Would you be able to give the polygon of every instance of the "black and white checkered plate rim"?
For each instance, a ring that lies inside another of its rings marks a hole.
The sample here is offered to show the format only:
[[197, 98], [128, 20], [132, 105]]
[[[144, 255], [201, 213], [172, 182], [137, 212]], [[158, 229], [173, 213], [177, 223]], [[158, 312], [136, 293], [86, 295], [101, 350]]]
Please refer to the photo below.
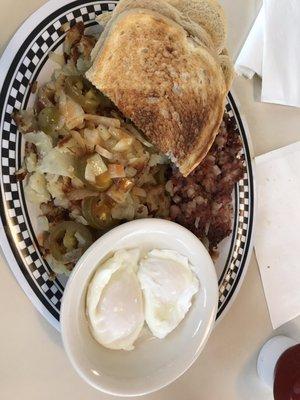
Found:
[[[52, 0], [40, 9], [25, 22], [15, 35], [4, 53], [0, 63], [0, 102], [1, 118], [0, 122], [1, 136], [1, 196], [0, 213], [2, 225], [0, 231], [1, 246], [9, 265], [23, 289], [34, 304], [53, 326], [59, 329], [59, 313], [64, 288], [59, 281], [49, 279], [51, 270], [42, 258], [32, 226], [24, 198], [23, 185], [16, 180], [15, 173], [21, 165], [21, 137], [11, 117], [13, 110], [26, 109], [30, 94], [30, 83], [35, 81], [48, 58], [49, 52], [54, 50], [63, 42], [64, 34], [60, 27], [67, 22], [83, 21], [87, 27], [95, 24], [95, 15], [114, 9], [115, 1], [81, 1]], [[252, 233], [254, 213], [254, 191], [252, 167], [247, 136], [233, 97], [229, 95], [226, 110], [230, 118], [234, 120], [237, 130], [242, 138], [247, 170], [243, 178], [235, 188], [235, 215], [233, 235], [227, 261], [219, 281], [219, 296], [218, 319], [228, 308], [229, 304], [237, 293], [244, 276], [251, 251]]]

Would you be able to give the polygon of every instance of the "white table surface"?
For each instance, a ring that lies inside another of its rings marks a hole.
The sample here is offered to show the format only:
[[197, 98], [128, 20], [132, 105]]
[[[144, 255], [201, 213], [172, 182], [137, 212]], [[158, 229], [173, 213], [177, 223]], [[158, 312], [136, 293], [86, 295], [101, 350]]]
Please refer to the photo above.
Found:
[[[18, 285], [0, 253], [0, 400], [78, 400], [113, 399], [113, 397], [97, 392], [84, 383], [73, 370], [63, 350], [60, 335], [38, 313]], [[215, 400], [219, 399], [238, 400], [270, 400], [272, 396], [259, 381], [256, 374], [256, 359], [260, 347], [270, 336], [274, 335], [270, 322], [260, 279], [257, 263], [253, 254], [244, 283], [234, 304], [223, 320], [218, 324], [201, 356], [186, 374], [170, 386], [154, 394], [144, 397], [147, 400]], [[238, 98], [242, 112], [248, 120], [255, 156], [299, 140], [300, 110], [298, 109], [260, 103], [258, 99], [259, 89], [259, 80], [247, 81], [238, 77], [234, 84], [234, 91]], [[222, 0], [229, 22], [229, 49], [235, 58], [248, 32], [261, 4], [261, 0]], [[0, 0], [1, 9], [0, 18], [0, 52], [2, 52], [10, 37], [26, 17], [45, 2], [45, 0]], [[277, 330], [300, 341], [300, 317]]]

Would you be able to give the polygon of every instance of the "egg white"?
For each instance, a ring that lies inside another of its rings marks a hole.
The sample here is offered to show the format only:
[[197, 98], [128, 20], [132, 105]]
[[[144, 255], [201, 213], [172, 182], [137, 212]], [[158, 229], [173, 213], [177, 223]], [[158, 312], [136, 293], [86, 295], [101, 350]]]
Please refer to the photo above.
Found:
[[136, 274], [140, 253], [138, 249], [131, 250], [119, 250], [113, 256], [100, 266], [91, 281], [87, 291], [86, 308], [92, 334], [99, 343], [107, 348], [117, 350], [131, 350], [134, 348], [133, 344], [139, 335], [144, 324], [143, 298], [141, 288]]
[[145, 319], [149, 328], [154, 336], [161, 339], [166, 337], [169, 333], [173, 331], [184, 318], [191, 306], [192, 298], [199, 290], [199, 281], [195, 274], [192, 270], [187, 258], [174, 251], [168, 250], [152, 250], [145, 258], [141, 260], [138, 275], [141, 285], [144, 297], [144, 301]]

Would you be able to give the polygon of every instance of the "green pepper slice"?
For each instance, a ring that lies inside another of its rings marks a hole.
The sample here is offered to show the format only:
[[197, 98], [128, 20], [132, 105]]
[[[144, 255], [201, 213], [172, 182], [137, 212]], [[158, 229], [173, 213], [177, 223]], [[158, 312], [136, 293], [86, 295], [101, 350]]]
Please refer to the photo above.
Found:
[[104, 108], [112, 108], [113, 106], [112, 102], [108, 98], [95, 88], [94, 88], [90, 82], [83, 78], [76, 76], [70, 76], [65, 79], [65, 93], [69, 96], [83, 108], [86, 113], [95, 113], [99, 107]]
[[39, 129], [50, 136], [54, 137], [58, 126], [59, 120], [59, 112], [56, 107], [46, 107], [40, 111], [38, 115], [38, 125]]
[[[64, 256], [70, 251], [78, 249], [82, 249], [82, 253], [92, 244], [93, 240], [91, 233], [87, 227], [79, 223], [72, 221], [65, 221], [56, 225], [50, 229], [49, 242], [49, 249], [53, 257], [58, 261], [64, 261]], [[77, 232], [85, 243], [79, 243], [75, 235]]]
[[85, 179], [85, 171], [87, 163], [87, 160], [88, 156], [85, 156], [76, 163], [75, 170], [75, 174], [88, 188], [92, 189], [96, 189], [101, 192], [105, 192], [113, 183], [113, 182], [109, 175], [107, 171], [95, 177], [95, 182], [91, 182]]
[[94, 227], [95, 229], [102, 230], [107, 230], [113, 227], [116, 223], [113, 219], [111, 213], [111, 209], [109, 205], [103, 200], [97, 197], [90, 197], [83, 200], [82, 205], [82, 212], [84, 217], [90, 226]]

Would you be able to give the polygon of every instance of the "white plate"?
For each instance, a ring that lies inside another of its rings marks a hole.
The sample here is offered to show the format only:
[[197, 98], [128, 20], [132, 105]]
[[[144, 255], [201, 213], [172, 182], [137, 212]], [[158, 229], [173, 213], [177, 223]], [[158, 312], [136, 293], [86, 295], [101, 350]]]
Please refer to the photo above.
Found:
[[[83, 21], [91, 30], [95, 24], [94, 17], [102, 12], [112, 10], [117, 2], [111, 1], [87, 1], [53, 0], [48, 2], [27, 20], [14, 36], [3, 55], [0, 64], [0, 111], [1, 153], [0, 158], [1, 180], [0, 184], [1, 194], [0, 214], [2, 223], [0, 234], [1, 245], [9, 265], [22, 287], [35, 305], [49, 321], [53, 325], [59, 330], [59, 319], [60, 307], [65, 281], [57, 279], [53, 281], [49, 279], [51, 270], [43, 259], [36, 239], [35, 224], [37, 215], [34, 209], [24, 201], [23, 183], [16, 182], [15, 172], [21, 165], [24, 142], [11, 117], [13, 110], [29, 108], [33, 101], [33, 97], [30, 93], [30, 83], [36, 80], [40, 83], [47, 82], [54, 66], [48, 57], [50, 51], [56, 50], [62, 43], [65, 35], [59, 28], [67, 22]], [[216, 266], [219, 283], [219, 303], [217, 317], [223, 316], [238, 291], [246, 270], [247, 262], [251, 254], [252, 246], [254, 207], [254, 189], [252, 165], [249, 149], [249, 139], [231, 93], [226, 106], [226, 110], [242, 140], [246, 167], [244, 178], [237, 184], [234, 193], [234, 214], [232, 235], [220, 244], [221, 254]]]

